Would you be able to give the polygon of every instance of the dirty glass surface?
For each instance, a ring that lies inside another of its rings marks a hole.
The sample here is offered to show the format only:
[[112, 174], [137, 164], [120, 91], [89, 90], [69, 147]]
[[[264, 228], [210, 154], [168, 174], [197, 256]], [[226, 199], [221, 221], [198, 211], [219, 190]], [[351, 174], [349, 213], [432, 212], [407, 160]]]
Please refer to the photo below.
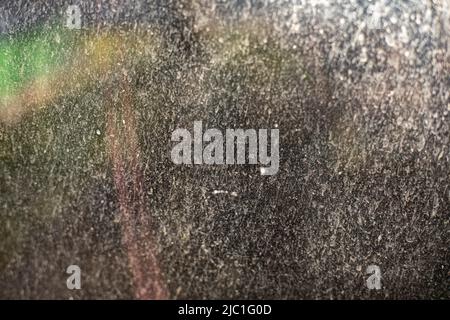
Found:
[[[129, 299], [260, 298], [271, 299], [450, 298], [450, 155], [449, 151], [450, 101], [450, 2], [446, 0], [333, 0], [216, 0], [34, 1], [0, 1], [0, 299], [74, 299], [125, 298]], [[252, 163], [251, 137], [230, 142], [225, 133], [232, 128], [260, 133], [278, 132], [279, 140], [257, 138], [258, 150], [267, 149], [273, 160], [278, 152], [279, 164], [271, 173], [259, 153]], [[207, 162], [204, 149], [209, 144], [202, 132], [211, 132], [225, 148], [216, 147], [212, 164]], [[183, 150], [185, 163], [174, 161], [177, 133], [188, 134], [191, 140]], [[244, 146], [244, 162], [224, 160]], [[81, 283], [70, 277], [81, 273]]]

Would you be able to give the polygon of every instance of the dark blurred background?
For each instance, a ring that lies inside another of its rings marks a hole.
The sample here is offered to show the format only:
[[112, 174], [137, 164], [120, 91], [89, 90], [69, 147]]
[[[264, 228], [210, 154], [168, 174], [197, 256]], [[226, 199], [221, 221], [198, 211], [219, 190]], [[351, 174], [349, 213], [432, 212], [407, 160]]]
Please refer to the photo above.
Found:
[[[0, 7], [0, 299], [196, 298], [337, 299], [448, 299], [450, 295], [450, 227], [449, 132], [450, 108], [449, 1], [200, 1], [26, 1], [1, 1]], [[171, 133], [177, 128], [191, 128], [197, 119], [209, 128], [280, 128], [280, 171], [275, 176], [261, 176], [257, 165], [224, 166], [176, 165], [170, 161]], [[82, 269], [82, 290], [71, 291], [66, 288], [66, 268], [74, 263]], [[380, 266], [382, 290], [369, 290], [366, 285], [368, 265]], [[81, 13], [81, 28], [67, 26], [67, 6], [77, 4]]]

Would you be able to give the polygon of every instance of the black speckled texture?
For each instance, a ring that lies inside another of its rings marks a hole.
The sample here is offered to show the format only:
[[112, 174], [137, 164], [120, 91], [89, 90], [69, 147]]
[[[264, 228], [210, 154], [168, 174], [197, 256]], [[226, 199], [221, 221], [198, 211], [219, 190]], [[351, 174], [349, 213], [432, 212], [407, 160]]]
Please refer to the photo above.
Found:
[[[65, 76], [55, 76], [51, 98], [36, 98], [37, 105], [28, 106], [27, 94], [16, 105], [9, 100], [5, 72], [1, 73], [0, 111], [0, 299], [97, 299], [136, 298], [137, 277], [129, 260], [133, 253], [124, 243], [124, 206], [132, 207], [131, 216], [141, 214], [150, 223], [136, 226], [136, 233], [153, 243], [154, 257], [144, 248], [142, 253], [159, 267], [158, 281], [166, 288], [165, 298], [206, 299], [230, 298], [243, 299], [450, 299], [450, 113], [449, 1], [435, 1], [434, 5], [405, 1], [380, 1], [386, 10], [376, 25], [368, 25], [372, 8], [360, 1], [300, 4], [293, 1], [233, 1], [127, 1], [119, 6], [102, 1], [79, 1], [83, 14], [83, 29], [68, 31], [63, 22], [67, 2], [50, 1], [45, 5], [29, 1], [0, 3], [1, 49], [16, 55], [15, 61], [0, 56], [0, 70], [10, 70], [7, 61], [19, 69], [36, 51], [32, 45], [22, 47], [22, 54], [4, 49], [24, 35], [52, 43], [55, 33], [62, 39], [61, 52], [72, 64], [59, 65]], [[200, 119], [206, 128], [278, 128], [280, 133], [280, 170], [275, 176], [261, 176], [258, 165], [176, 165], [170, 160], [172, 130], [192, 127]], [[73, 291], [66, 289], [66, 266], [78, 264], [82, 271], [82, 289]], [[368, 290], [366, 269], [370, 265], [380, 266], [382, 290]], [[114, 135], [121, 141], [116, 152], [111, 146], [111, 121], [131, 130]], [[91, 60], [89, 42], [93, 43], [104, 38], [100, 60]], [[125, 193], [120, 187], [117, 168], [122, 168]], [[13, 120], [8, 112], [15, 109]]]

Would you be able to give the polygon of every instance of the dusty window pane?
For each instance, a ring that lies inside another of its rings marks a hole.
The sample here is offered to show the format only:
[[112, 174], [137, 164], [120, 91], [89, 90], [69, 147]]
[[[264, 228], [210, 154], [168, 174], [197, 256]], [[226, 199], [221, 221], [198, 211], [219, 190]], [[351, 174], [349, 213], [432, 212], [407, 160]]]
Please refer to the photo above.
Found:
[[264, 298], [268, 299], [333, 298], [448, 298], [450, 182], [449, 176], [450, 64], [450, 4], [448, 0], [425, 1], [293, 0], [211, 1], [207, 0], [45, 1], [1, 1], [0, 7], [0, 298], [96, 299], [101, 298], [159, 299]]

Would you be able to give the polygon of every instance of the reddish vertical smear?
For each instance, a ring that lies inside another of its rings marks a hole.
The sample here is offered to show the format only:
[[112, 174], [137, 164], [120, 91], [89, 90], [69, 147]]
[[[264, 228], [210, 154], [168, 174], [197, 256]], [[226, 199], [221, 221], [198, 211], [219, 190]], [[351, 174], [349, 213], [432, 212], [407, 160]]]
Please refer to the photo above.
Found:
[[125, 79], [119, 89], [119, 105], [115, 107], [110, 94], [107, 117], [106, 130], [107, 148], [112, 164], [114, 182], [117, 192], [121, 218], [122, 239], [127, 251], [128, 261], [133, 278], [135, 297], [139, 299], [168, 299], [168, 292], [162, 278], [156, 255], [157, 249], [151, 230], [150, 214], [146, 212], [145, 191], [143, 180], [143, 172], [140, 158], [141, 156], [132, 105], [131, 91]]

